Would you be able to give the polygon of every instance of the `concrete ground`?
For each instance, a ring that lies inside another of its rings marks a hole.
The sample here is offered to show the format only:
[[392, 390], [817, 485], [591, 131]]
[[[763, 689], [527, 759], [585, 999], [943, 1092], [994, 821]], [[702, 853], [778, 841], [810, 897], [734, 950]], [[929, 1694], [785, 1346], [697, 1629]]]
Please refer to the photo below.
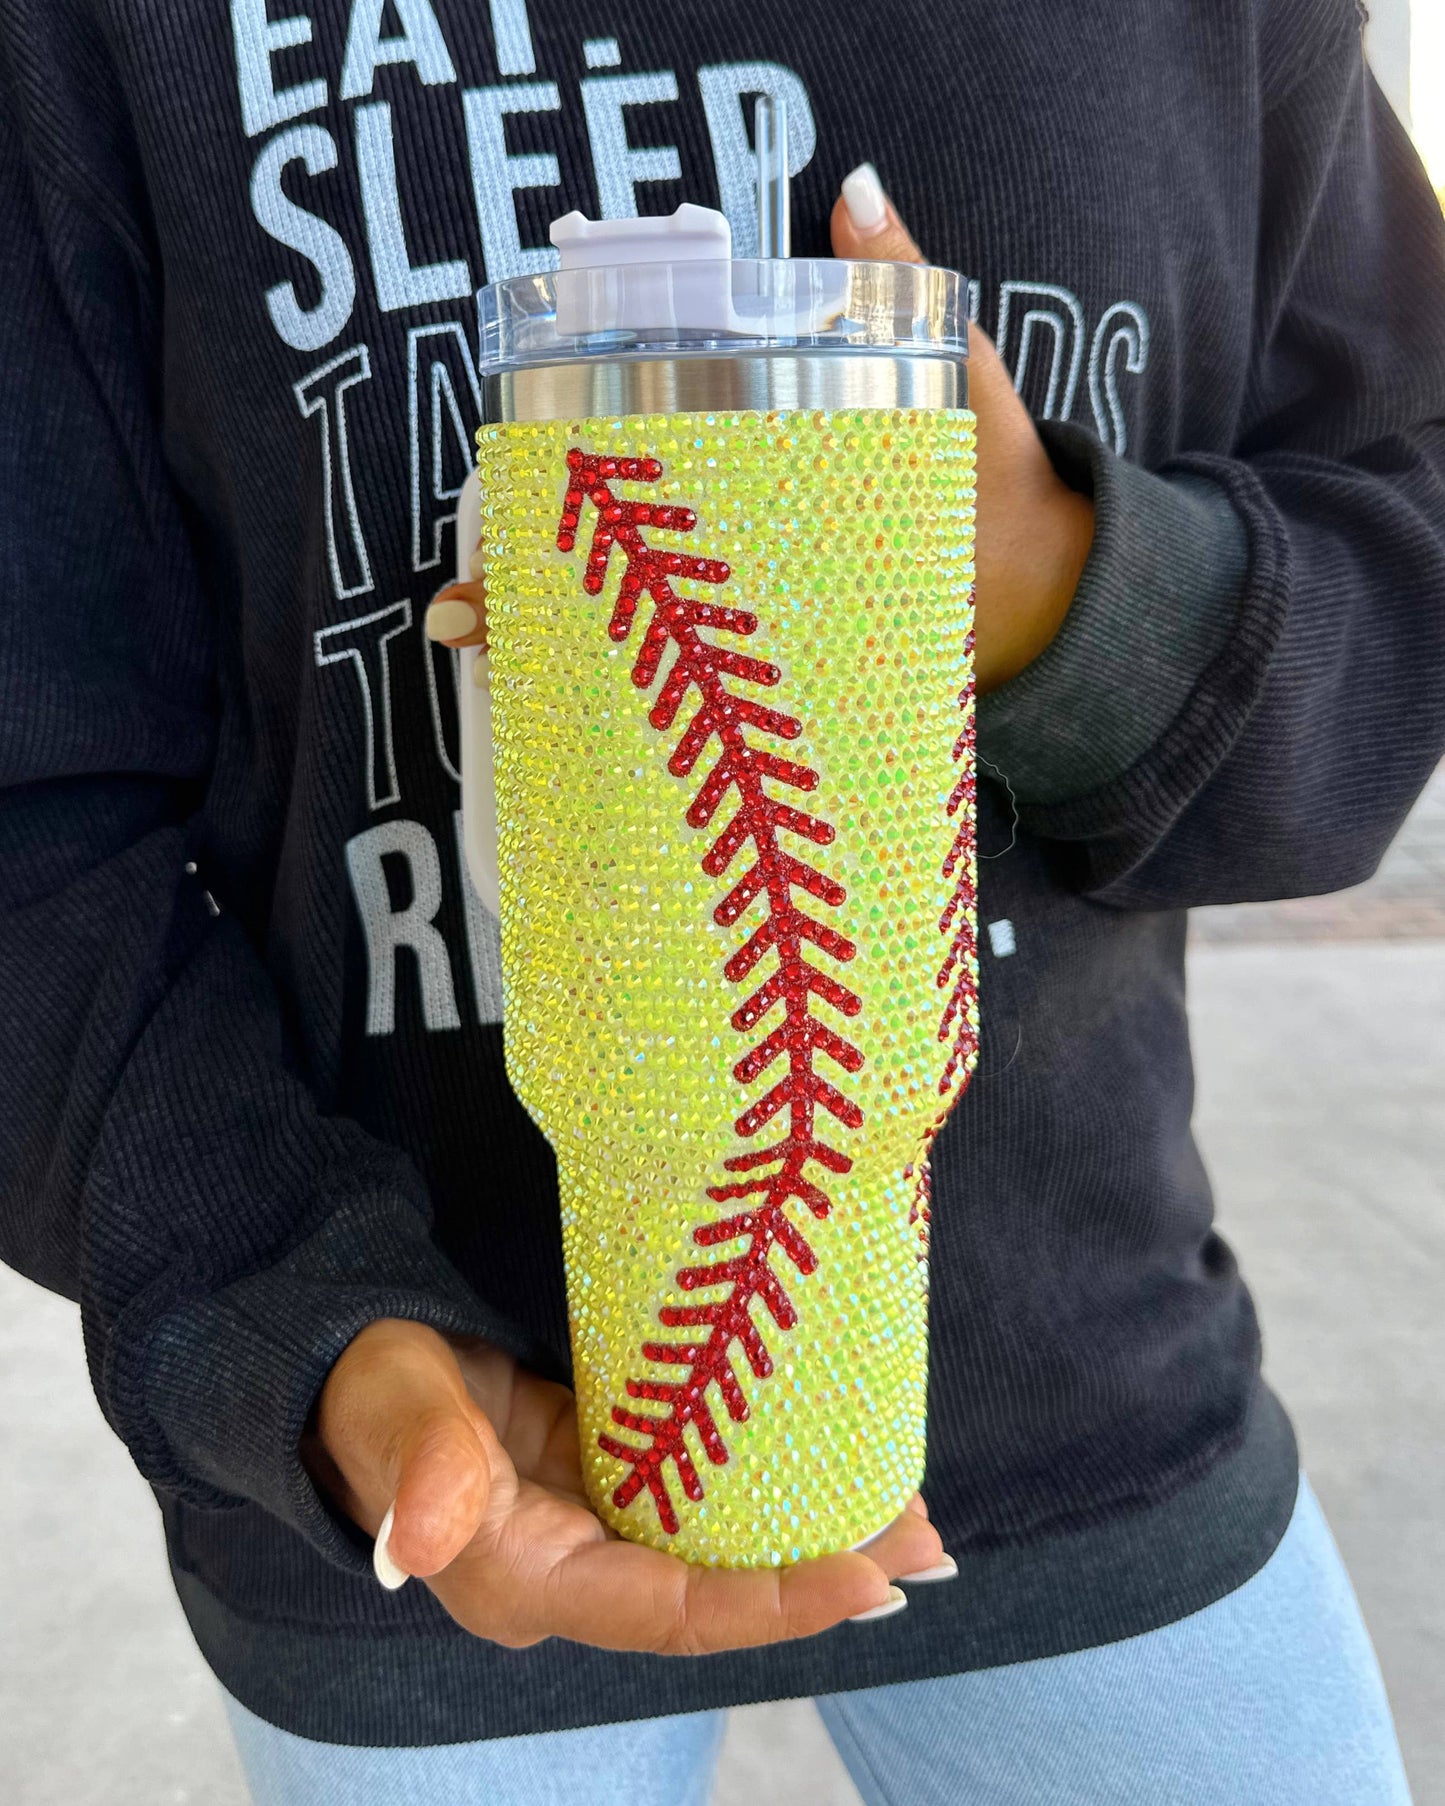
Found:
[[[1419, 1806], [1445, 1806], [1445, 1390], [1445, 939], [1433, 938], [1433, 886], [1415, 916], [1359, 892], [1331, 924], [1321, 905], [1303, 934], [1288, 913], [1245, 933], [1201, 923], [1189, 971], [1200, 1074], [1198, 1126], [1218, 1189], [1221, 1218], [1261, 1301], [1269, 1370], [1299, 1424], [1307, 1464], [1355, 1578], [1392, 1693]], [[155, 1507], [99, 1416], [88, 1389], [73, 1310], [0, 1269], [0, 1794], [10, 1806], [246, 1806], [213, 1684], [194, 1651], [165, 1575]], [[792, 1703], [736, 1714], [714, 1806], [856, 1806], [857, 1798], [811, 1707]], [[1445, 844], [1433, 820], [1423, 821], [1404, 875], [1410, 890]], [[1394, 941], [1345, 939], [1360, 908]]]

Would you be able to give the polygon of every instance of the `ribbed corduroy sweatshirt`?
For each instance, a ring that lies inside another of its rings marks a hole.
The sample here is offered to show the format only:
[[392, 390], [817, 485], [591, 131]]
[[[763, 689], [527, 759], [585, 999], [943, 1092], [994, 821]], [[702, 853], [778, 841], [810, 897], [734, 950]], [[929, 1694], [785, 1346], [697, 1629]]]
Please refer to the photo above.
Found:
[[[1326, 892], [1369, 875], [1445, 743], [1445, 234], [1422, 170], [1364, 70], [1355, 0], [1007, 0], [928, 7], [846, 0], [761, 4], [419, 0], [0, 0], [0, 514], [0, 1245], [8, 1262], [79, 1302], [97, 1395], [161, 1500], [177, 1586], [204, 1654], [253, 1711], [308, 1737], [371, 1744], [464, 1740], [940, 1675], [1095, 1645], [1177, 1620], [1238, 1586], [1264, 1563], [1290, 1515], [1298, 1464], [1288, 1419], [1259, 1378], [1260, 1336], [1194, 1145], [1183, 961], [1188, 906]], [[318, 1496], [297, 1444], [329, 1365], [362, 1325], [387, 1314], [492, 1339], [541, 1372], [566, 1377], [568, 1344], [553, 1158], [504, 1077], [497, 931], [459, 864], [454, 660], [422, 637], [424, 606], [454, 565], [453, 517], [478, 415], [475, 290], [548, 263], [548, 220], [720, 204], [752, 248], [750, 96], [767, 89], [789, 103], [798, 253], [822, 255], [841, 177], [871, 158], [927, 253], [961, 271], [1065, 478], [1096, 499], [1098, 536], [1074, 606], [1054, 646], [981, 708], [981, 1062], [934, 1151], [929, 1506], [961, 1573], [892, 1619], [762, 1651], [697, 1659], [618, 1656], [556, 1640], [513, 1652], [467, 1637], [420, 1584], [384, 1594], [362, 1539]]]

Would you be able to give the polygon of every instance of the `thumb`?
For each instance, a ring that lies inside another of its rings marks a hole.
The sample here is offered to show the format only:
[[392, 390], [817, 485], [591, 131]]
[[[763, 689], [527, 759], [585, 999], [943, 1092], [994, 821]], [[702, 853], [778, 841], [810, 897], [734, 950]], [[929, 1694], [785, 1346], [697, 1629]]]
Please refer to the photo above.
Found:
[[[865, 162], [845, 178], [831, 217], [831, 238], [835, 256], [859, 260], [922, 263], [926, 261], [884, 191], [874, 166]], [[1006, 408], [1026, 418], [1011, 378], [990, 338], [975, 324], [969, 324], [969, 380], [970, 402], [981, 421]]]
[[887, 197], [874, 167], [864, 162], [845, 178], [831, 217], [831, 238], [835, 256], [860, 260], [920, 263], [926, 261]]
[[491, 1425], [469, 1395], [453, 1350], [439, 1333], [415, 1323], [384, 1319], [363, 1330], [342, 1354], [323, 1388], [317, 1411], [317, 1438], [339, 1482], [330, 1487], [339, 1504], [370, 1534], [387, 1531], [375, 1565], [385, 1584], [399, 1586], [407, 1576], [432, 1576], [453, 1561], [480, 1528], [499, 1468], [507, 1464]]

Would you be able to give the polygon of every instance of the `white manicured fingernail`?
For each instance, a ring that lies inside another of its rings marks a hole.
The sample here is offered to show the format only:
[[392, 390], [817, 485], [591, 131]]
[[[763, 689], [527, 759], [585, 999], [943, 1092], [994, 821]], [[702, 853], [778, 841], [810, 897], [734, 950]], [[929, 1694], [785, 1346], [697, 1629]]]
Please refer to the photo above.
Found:
[[937, 1564], [927, 1569], [901, 1577], [903, 1584], [945, 1581], [955, 1578], [958, 1572], [957, 1562], [945, 1552]]
[[427, 636], [435, 641], [447, 642], [463, 639], [475, 632], [478, 625], [477, 611], [471, 604], [459, 599], [450, 599], [432, 603], [426, 614], [425, 625]]
[[388, 1546], [388, 1541], [393, 1525], [395, 1506], [389, 1508], [380, 1526], [374, 1543], [373, 1558], [374, 1573], [381, 1586], [390, 1591], [399, 1590], [410, 1577], [391, 1557]]
[[842, 197], [851, 222], [862, 236], [874, 236], [886, 226], [888, 218], [886, 197], [876, 169], [869, 163], [863, 163], [853, 170], [842, 182]]
[[489, 675], [489, 662], [484, 648], [473, 662], [472, 681], [476, 688], [489, 690], [490, 686]]
[[883, 1604], [864, 1612], [852, 1616], [848, 1621], [854, 1623], [868, 1623], [892, 1616], [907, 1606], [908, 1601], [901, 1588], [896, 1586], [890, 1586], [887, 1599]]
[[485, 562], [482, 550], [479, 546], [470, 554], [469, 563], [469, 568], [472, 579], [483, 580], [485, 573]]

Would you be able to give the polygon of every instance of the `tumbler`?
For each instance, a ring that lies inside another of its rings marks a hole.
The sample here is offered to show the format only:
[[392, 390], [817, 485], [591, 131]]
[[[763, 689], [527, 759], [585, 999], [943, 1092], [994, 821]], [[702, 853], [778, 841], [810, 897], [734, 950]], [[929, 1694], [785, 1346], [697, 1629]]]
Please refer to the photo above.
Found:
[[860, 1544], [892, 1521], [921, 1482], [926, 1444], [928, 1147], [974, 1066], [978, 1026], [974, 906], [972, 633], [974, 420], [967, 408], [965, 285], [942, 268], [803, 260], [733, 261], [722, 216], [686, 206], [669, 220], [556, 224], [562, 269], [491, 285], [478, 296], [485, 422], [477, 438], [489, 631], [486, 688], [464, 678], [464, 823], [476, 884], [499, 899], [507, 1074], [556, 1154], [583, 1465], [591, 1505], [621, 1535], [713, 1566], [777, 1565]]

